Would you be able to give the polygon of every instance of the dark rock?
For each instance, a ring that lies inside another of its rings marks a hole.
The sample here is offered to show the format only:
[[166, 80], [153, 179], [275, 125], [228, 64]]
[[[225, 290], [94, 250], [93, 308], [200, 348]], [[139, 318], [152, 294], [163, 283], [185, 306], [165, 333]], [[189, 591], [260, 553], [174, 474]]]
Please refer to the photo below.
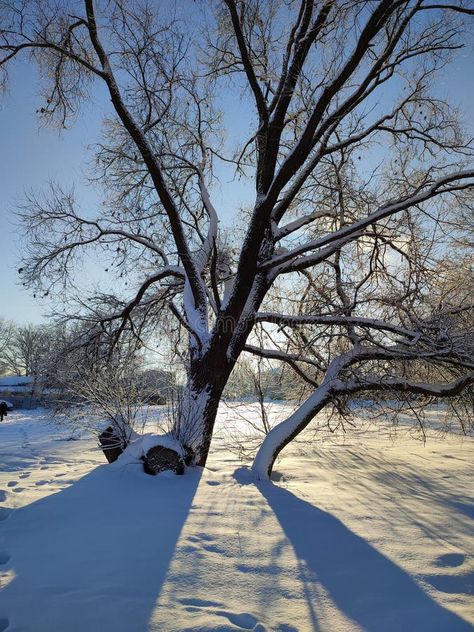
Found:
[[112, 426], [108, 426], [99, 436], [99, 441], [102, 447], [102, 449], [109, 463], [116, 461], [123, 451], [120, 438], [115, 434]]
[[144, 462], [144, 471], [148, 474], [155, 475], [162, 471], [169, 470], [173, 471], [177, 474], [180, 475], [184, 474], [184, 462], [181, 456], [175, 451], [169, 448], [157, 445], [149, 449], [143, 460]]

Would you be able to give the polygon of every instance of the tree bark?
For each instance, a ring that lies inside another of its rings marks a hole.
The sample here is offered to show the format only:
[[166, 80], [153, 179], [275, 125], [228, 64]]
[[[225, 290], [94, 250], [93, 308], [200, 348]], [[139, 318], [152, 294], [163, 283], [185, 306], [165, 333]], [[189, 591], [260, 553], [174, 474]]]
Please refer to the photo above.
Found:
[[222, 393], [232, 371], [235, 361], [229, 361], [226, 357], [224, 352], [203, 356], [191, 364], [187, 383], [180, 396], [173, 430], [175, 435], [189, 455], [188, 460], [190, 464], [205, 467], [210, 447], [215, 422]]

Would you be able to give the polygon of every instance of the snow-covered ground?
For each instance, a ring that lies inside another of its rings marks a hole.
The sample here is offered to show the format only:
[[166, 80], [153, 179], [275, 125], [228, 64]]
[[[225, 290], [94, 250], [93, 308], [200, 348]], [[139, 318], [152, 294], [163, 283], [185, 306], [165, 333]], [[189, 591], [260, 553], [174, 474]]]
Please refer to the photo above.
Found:
[[[0, 426], [0, 632], [223, 632], [241, 630], [276, 632], [338, 631], [399, 632], [449, 632], [474, 630], [473, 462], [474, 440], [448, 433], [444, 438], [435, 433], [424, 446], [401, 427], [395, 438], [381, 422], [342, 436], [320, 430], [286, 452], [276, 468], [275, 483], [254, 483], [235, 455], [225, 447], [228, 436], [223, 427], [253, 417], [257, 408], [222, 408], [217, 437], [206, 470], [188, 470], [182, 478], [173, 475], [147, 476], [138, 465], [106, 465], [92, 438], [71, 439], [70, 431], [52, 424], [47, 411], [13, 412]], [[282, 407], [274, 406], [271, 415], [282, 415]]]

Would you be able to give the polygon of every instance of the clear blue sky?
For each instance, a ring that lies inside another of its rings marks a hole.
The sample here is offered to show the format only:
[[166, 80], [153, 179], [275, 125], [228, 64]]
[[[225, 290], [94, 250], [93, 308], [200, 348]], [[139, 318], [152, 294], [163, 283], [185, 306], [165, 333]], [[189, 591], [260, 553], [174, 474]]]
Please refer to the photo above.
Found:
[[14, 211], [25, 198], [25, 192], [33, 190], [40, 191], [51, 179], [66, 185], [77, 184], [78, 195], [85, 204], [96, 204], [95, 192], [83, 184], [88, 158], [87, 145], [94, 141], [100, 128], [100, 102], [88, 107], [71, 129], [62, 132], [42, 126], [35, 111], [42, 105], [38, 94], [38, 83], [35, 71], [26, 61], [16, 63], [12, 70], [7, 94], [0, 98], [0, 136], [1, 140], [0, 163], [0, 315], [18, 322], [39, 322], [44, 312], [49, 310], [51, 305], [34, 298], [21, 287], [17, 271], [21, 249], [21, 237]]
[[[92, 207], [97, 201], [97, 196], [85, 183], [85, 175], [90, 154], [86, 147], [96, 141], [99, 132], [101, 116], [107, 105], [105, 94], [96, 91], [93, 102], [86, 108], [73, 126], [60, 134], [55, 130], [41, 126], [36, 111], [42, 105], [38, 95], [38, 83], [34, 69], [25, 61], [19, 61], [12, 69], [8, 92], [0, 100], [0, 137], [1, 141], [0, 162], [0, 315], [18, 322], [40, 322], [51, 308], [50, 303], [35, 299], [21, 287], [17, 272], [21, 248], [21, 238], [14, 213], [16, 207], [24, 198], [25, 191], [42, 189], [51, 179], [67, 186], [75, 184], [77, 197], [83, 206]], [[462, 50], [455, 64], [444, 72], [438, 86], [440, 96], [449, 97], [452, 102], [462, 108], [465, 120], [474, 132], [474, 41], [470, 47]], [[234, 206], [233, 198], [242, 186], [238, 183], [226, 184], [225, 211], [228, 216]], [[242, 118], [242, 111], [234, 96], [227, 101], [234, 110], [230, 119], [236, 126]]]

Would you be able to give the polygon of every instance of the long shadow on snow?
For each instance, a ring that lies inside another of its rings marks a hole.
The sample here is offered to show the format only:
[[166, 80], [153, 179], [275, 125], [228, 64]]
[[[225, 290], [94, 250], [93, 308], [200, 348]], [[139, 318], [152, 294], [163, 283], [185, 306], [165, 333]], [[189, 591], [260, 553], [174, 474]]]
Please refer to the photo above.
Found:
[[127, 466], [126, 470], [102, 465], [66, 489], [13, 512], [2, 524], [2, 536], [11, 557], [9, 565], [15, 573], [15, 579], [2, 590], [2, 614], [7, 616], [15, 627], [30, 630], [24, 623], [34, 622], [34, 631], [102, 632], [108, 630], [119, 632], [147, 631], [150, 616], [158, 598], [182, 528], [188, 515], [201, 475], [201, 470], [188, 471], [183, 477], [162, 475], [157, 477], [148, 476], [137, 466]]
[[[266, 498], [300, 561], [316, 582], [320, 582], [340, 610], [367, 632], [399, 632], [403, 630], [414, 630], [421, 632], [465, 632], [474, 630], [471, 625], [430, 598], [407, 573], [379, 552], [366, 541], [351, 531], [337, 518], [300, 499], [289, 491], [267, 482], [257, 484], [261, 493]], [[317, 622], [317, 603], [310, 604], [313, 615], [314, 630], [319, 629]]]

